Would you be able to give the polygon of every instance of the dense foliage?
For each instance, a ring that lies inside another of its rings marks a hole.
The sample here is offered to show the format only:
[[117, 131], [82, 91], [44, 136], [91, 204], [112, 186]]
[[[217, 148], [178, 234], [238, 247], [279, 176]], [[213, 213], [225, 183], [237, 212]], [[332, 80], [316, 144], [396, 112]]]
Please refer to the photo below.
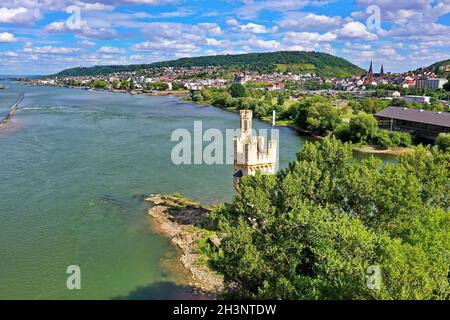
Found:
[[450, 152], [450, 133], [440, 133], [438, 137], [437, 136], [436, 144], [440, 150]]
[[105, 75], [120, 72], [131, 72], [150, 68], [173, 67], [206, 67], [210, 66], [221, 67], [227, 67], [233, 70], [244, 71], [250, 71], [273, 72], [280, 68], [280, 65], [285, 65], [300, 64], [309, 66], [307, 71], [323, 76], [348, 77], [357, 74], [363, 74], [364, 70], [342, 58], [337, 57], [324, 53], [316, 52], [294, 51], [282, 51], [280, 52], [256, 53], [233, 55], [224, 55], [208, 56], [189, 58], [183, 58], [176, 60], [149, 64], [133, 65], [101, 66], [86, 68], [81, 67], [68, 69], [62, 71], [56, 76], [88, 76]]
[[242, 84], [238, 83], [234, 83], [230, 86], [229, 90], [230, 94], [233, 98], [240, 98], [247, 97], [247, 89]]
[[[225, 277], [225, 297], [245, 299], [449, 299], [450, 215], [449, 162], [450, 156], [432, 148], [420, 147], [399, 157], [398, 164], [383, 164], [374, 158], [357, 162], [353, 157], [351, 146], [329, 137], [320, 142], [306, 144], [298, 155], [297, 160], [276, 176], [247, 176], [241, 181], [240, 190], [231, 203], [221, 207], [215, 213], [215, 220], [222, 239], [219, 253], [211, 253], [211, 265]], [[366, 285], [375, 283], [367, 274], [379, 269], [381, 277], [380, 287]]]
[[354, 143], [367, 143], [387, 148], [400, 146], [407, 147], [412, 146], [413, 142], [411, 134], [407, 132], [393, 131], [378, 128], [378, 124], [377, 121], [373, 115], [361, 112], [351, 119], [349, 123], [341, 123], [334, 131], [336, 137], [345, 142], [350, 141]]
[[[408, 147], [413, 145], [413, 138], [409, 133], [384, 130], [379, 128], [373, 114], [385, 108], [388, 104], [387, 100], [369, 98], [349, 101], [348, 107], [338, 108], [334, 106], [332, 97], [320, 96], [309, 96], [301, 97], [296, 100], [291, 100], [287, 103], [286, 99], [290, 97], [290, 91], [265, 91], [252, 85], [245, 85], [234, 83], [227, 89], [206, 89], [201, 92], [192, 92], [190, 99], [195, 102], [211, 104], [218, 107], [230, 110], [237, 110], [248, 109], [253, 111], [255, 116], [265, 119], [271, 119], [273, 110], [276, 110], [277, 120], [294, 125], [299, 128], [317, 135], [333, 134], [343, 141], [350, 141], [354, 143], [372, 144], [387, 148], [401, 146]], [[343, 122], [343, 118], [350, 118], [348, 122]]]

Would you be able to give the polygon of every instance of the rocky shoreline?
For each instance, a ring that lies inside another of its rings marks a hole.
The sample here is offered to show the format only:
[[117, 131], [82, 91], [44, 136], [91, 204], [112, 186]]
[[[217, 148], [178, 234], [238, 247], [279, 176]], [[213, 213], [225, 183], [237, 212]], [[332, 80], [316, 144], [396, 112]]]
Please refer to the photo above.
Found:
[[198, 244], [199, 240], [204, 240], [212, 246], [218, 248], [220, 241], [215, 233], [204, 228], [208, 223], [208, 216], [212, 208], [202, 205], [198, 203], [182, 197], [157, 194], [151, 194], [145, 200], [151, 202], [154, 206], [148, 210], [148, 214], [152, 217], [151, 224], [154, 231], [165, 236], [170, 238], [172, 243], [178, 247], [181, 252], [180, 260], [183, 266], [189, 271], [191, 275], [189, 283], [189, 294], [194, 297], [201, 299], [215, 299], [219, 293], [223, 290], [223, 278], [210, 269], [202, 260], [201, 254], [198, 250]]

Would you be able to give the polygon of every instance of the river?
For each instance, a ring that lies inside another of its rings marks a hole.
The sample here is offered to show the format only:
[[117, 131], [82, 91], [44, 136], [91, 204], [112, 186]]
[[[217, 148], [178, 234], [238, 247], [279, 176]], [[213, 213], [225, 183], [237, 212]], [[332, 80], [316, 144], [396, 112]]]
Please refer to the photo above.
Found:
[[[149, 207], [141, 195], [152, 193], [179, 193], [200, 201], [215, 204], [232, 198], [232, 165], [176, 165], [171, 162], [171, 152], [176, 143], [170, 140], [171, 134], [177, 127], [192, 130], [194, 120], [202, 120], [204, 129], [213, 128], [223, 130], [239, 126], [239, 115], [212, 107], [192, 105], [172, 96], [155, 97], [92, 91], [54, 87], [32, 87], [10, 82], [3, 82], [8, 88], [0, 91], [0, 117], [8, 112], [9, 108], [24, 93], [24, 98], [10, 122], [0, 130], [0, 299], [136, 299], [175, 298], [181, 294], [186, 277], [177, 259], [177, 252], [167, 239], [152, 233], [146, 211]], [[306, 140], [290, 128], [280, 128], [280, 167], [285, 167]], [[67, 290], [66, 285], [66, 267], [77, 264], [81, 270], [81, 290]], [[267, 123], [255, 121], [256, 128], [271, 128]], [[391, 161], [392, 157], [382, 155], [383, 159]]]

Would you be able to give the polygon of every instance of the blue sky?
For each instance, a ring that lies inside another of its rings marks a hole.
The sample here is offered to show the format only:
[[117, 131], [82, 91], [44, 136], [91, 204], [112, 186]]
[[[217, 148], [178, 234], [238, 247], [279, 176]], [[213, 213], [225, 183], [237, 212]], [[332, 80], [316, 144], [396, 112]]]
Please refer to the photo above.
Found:
[[372, 59], [377, 70], [383, 62], [386, 71], [402, 72], [450, 58], [450, 0], [231, 0], [0, 0], [0, 74], [49, 74], [69, 67], [114, 64], [147, 63], [190, 56], [287, 50], [309, 50], [326, 52], [345, 58], [365, 69]]

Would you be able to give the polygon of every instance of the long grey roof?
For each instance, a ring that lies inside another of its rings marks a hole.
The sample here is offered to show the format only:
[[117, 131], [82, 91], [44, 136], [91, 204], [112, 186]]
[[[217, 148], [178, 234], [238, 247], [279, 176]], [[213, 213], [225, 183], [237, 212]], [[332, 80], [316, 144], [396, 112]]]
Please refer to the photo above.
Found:
[[375, 116], [415, 122], [434, 125], [446, 127], [450, 127], [450, 113], [448, 112], [426, 111], [424, 110], [395, 107], [391, 106], [382, 110], [375, 114]]

